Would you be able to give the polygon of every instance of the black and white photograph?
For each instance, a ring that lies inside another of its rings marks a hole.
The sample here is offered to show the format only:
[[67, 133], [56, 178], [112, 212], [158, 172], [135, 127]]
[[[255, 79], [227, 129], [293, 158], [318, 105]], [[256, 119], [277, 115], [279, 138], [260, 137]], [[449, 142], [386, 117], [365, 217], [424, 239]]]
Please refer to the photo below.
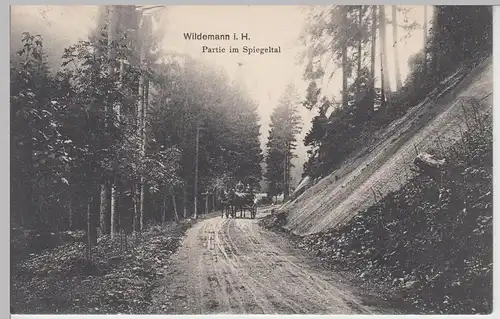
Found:
[[10, 5], [10, 314], [105, 314], [210, 315], [229, 314], [378, 315], [492, 314], [493, 303], [493, 6], [467, 5]]

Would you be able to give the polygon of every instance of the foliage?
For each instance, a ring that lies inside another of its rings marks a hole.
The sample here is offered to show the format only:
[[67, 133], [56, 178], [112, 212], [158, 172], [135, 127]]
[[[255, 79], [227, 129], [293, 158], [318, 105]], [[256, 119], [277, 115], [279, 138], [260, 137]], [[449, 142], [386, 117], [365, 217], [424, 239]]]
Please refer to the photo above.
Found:
[[[20, 63], [11, 68], [11, 139], [12, 151], [11, 158], [12, 166], [11, 189], [14, 206], [13, 214], [15, 223], [39, 222], [45, 224], [50, 218], [44, 220], [42, 216], [30, 216], [34, 205], [38, 205], [42, 209], [46, 209], [51, 195], [46, 192], [47, 187], [61, 190], [68, 181], [66, 170], [72, 159], [69, 154], [72, 148], [72, 141], [61, 136], [61, 106], [57, 100], [57, 91], [58, 83], [49, 73], [43, 54], [42, 38], [28, 33], [23, 33], [23, 48], [17, 52], [22, 59]], [[35, 221], [29, 217], [41, 217]]]
[[[329, 174], [354, 152], [372, 141], [377, 130], [403, 115], [408, 109], [422, 101], [442, 81], [460, 68], [466, 70], [472, 68], [483, 58], [491, 53], [492, 16], [490, 7], [436, 6], [435, 19], [424, 50], [410, 59], [409, 63], [411, 71], [402, 89], [387, 96], [387, 104], [385, 109], [381, 108], [383, 102], [380, 88], [376, 88], [373, 96], [370, 91], [371, 82], [374, 76], [362, 61], [360, 73], [352, 73], [354, 63], [358, 57], [353, 54], [351, 59], [340, 65], [345, 71], [342, 75], [349, 77], [349, 83], [344, 89], [347, 93], [347, 103], [338, 103], [326, 94], [325, 90], [318, 85], [335, 72], [328, 68], [328, 61], [332, 59], [338, 63], [341, 58], [339, 54], [343, 46], [354, 49], [356, 36], [359, 32], [356, 26], [356, 6], [346, 6], [348, 23], [341, 29], [339, 25], [341, 9], [333, 7], [315, 11], [305, 32], [305, 44], [310, 60], [306, 66], [304, 78], [311, 81], [307, 90], [304, 106], [317, 112], [317, 116], [313, 120], [311, 129], [304, 141], [305, 145], [310, 147], [308, 160], [304, 165], [304, 175], [319, 177]], [[369, 37], [372, 22], [368, 19], [368, 15], [363, 17], [362, 52], [366, 51], [370, 42]], [[403, 26], [407, 34], [419, 26], [404, 20]], [[325, 45], [325, 39], [334, 39], [335, 46], [331, 48]], [[475, 31], [465, 32], [464, 28], [470, 29]], [[409, 13], [403, 9], [405, 16]]]
[[278, 105], [274, 110], [271, 116], [271, 121], [267, 145], [266, 168], [266, 172], [265, 176], [268, 183], [268, 196], [272, 197], [287, 191], [287, 190], [290, 178], [291, 159], [296, 155], [292, 153], [296, 148], [296, 136], [301, 130], [301, 122], [300, 117], [297, 113], [297, 100], [294, 87], [289, 85]]
[[149, 112], [151, 120], [153, 139], [174, 146], [183, 151], [179, 162], [183, 178], [192, 186], [195, 151], [196, 125], [200, 124], [200, 134], [199, 171], [200, 181], [204, 189], [210, 190], [215, 186], [240, 181], [256, 186], [261, 178], [260, 164], [262, 157], [259, 142], [260, 128], [255, 104], [236, 86], [230, 84], [225, 74], [198, 61], [184, 57], [184, 63], [172, 60], [156, 73], [154, 82], [157, 89], [153, 95], [152, 107]]
[[[227, 77], [219, 70], [189, 58], [182, 65], [178, 60], [159, 60], [161, 53], [158, 49], [162, 33], [152, 31], [150, 18], [139, 15], [134, 6], [114, 6], [116, 37], [108, 46], [109, 6], [99, 8], [97, 27], [86, 40], [67, 47], [61, 57], [50, 57], [59, 61], [60, 68], [49, 72], [41, 36], [23, 33], [22, 46], [17, 57], [11, 61], [12, 167], [12, 221], [15, 226], [55, 230], [67, 228], [84, 229], [89, 208], [92, 225], [96, 225], [100, 202], [99, 185], [106, 181], [116, 185], [117, 210], [122, 211], [120, 228], [130, 230], [128, 216], [134, 208], [131, 195], [136, 184], [143, 182], [147, 185], [145, 199], [146, 219], [158, 219], [155, 207], [169, 194], [185, 198], [187, 207], [192, 205], [196, 126], [200, 123], [199, 180], [199, 193], [212, 190], [240, 180], [257, 186], [261, 178], [261, 155], [257, 108], [242, 89], [230, 83]], [[142, 75], [149, 88], [144, 96], [146, 119], [146, 142], [144, 157], [137, 118], [139, 94], [139, 79]], [[143, 63], [139, 63], [141, 44], [145, 48]], [[181, 185], [187, 191], [179, 195]], [[167, 213], [173, 217], [173, 208]]]
[[127, 245], [118, 245], [107, 237], [102, 238], [94, 249], [94, 259], [92, 263], [82, 258], [81, 252], [84, 248], [84, 236], [76, 232], [67, 233], [68, 240], [60, 242], [58, 246], [33, 254], [19, 263], [13, 270], [13, 276], [16, 280], [12, 281], [11, 306], [18, 312], [38, 314], [76, 314], [80, 313], [95, 314], [106, 314], [113, 313], [130, 314], [147, 313], [151, 304], [152, 290], [157, 281], [163, 277], [162, 270], [168, 263], [168, 259], [178, 248], [184, 233], [190, 227], [189, 222], [161, 228], [153, 227], [144, 232], [141, 240], [135, 242], [128, 239]]

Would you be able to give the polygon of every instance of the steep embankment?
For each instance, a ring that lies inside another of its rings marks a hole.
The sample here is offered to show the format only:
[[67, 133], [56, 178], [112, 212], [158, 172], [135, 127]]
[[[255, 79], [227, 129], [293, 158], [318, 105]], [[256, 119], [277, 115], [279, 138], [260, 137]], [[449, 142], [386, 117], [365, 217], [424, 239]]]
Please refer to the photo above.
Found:
[[460, 138], [464, 129], [463, 114], [469, 112], [471, 98], [481, 102], [481, 112], [490, 109], [492, 105], [493, 77], [492, 60], [491, 56], [471, 71], [461, 70], [448, 78], [421, 103], [408, 111], [406, 115], [377, 133], [378, 141], [350, 157], [342, 167], [313, 186], [296, 199], [282, 207], [288, 214], [286, 229], [297, 235], [305, 235], [322, 231], [346, 222], [360, 211], [365, 209], [390, 192], [398, 189], [414, 177], [415, 173], [409, 170], [409, 165], [418, 153], [432, 147], [444, 148]]
[[[361, 212], [343, 226], [307, 236], [290, 236], [298, 246], [302, 248], [311, 256], [333, 270], [334, 275], [348, 278], [363, 291], [375, 290], [386, 298], [405, 308], [405, 313], [446, 314], [491, 314], [493, 302], [492, 276], [493, 272], [492, 181], [493, 140], [491, 112], [483, 117], [472, 117], [468, 122], [469, 130], [452, 146], [436, 154], [446, 159], [438, 174], [429, 170], [421, 172], [398, 191], [390, 193], [374, 205]], [[266, 228], [276, 230], [286, 223], [286, 211], [263, 218], [260, 224]]]

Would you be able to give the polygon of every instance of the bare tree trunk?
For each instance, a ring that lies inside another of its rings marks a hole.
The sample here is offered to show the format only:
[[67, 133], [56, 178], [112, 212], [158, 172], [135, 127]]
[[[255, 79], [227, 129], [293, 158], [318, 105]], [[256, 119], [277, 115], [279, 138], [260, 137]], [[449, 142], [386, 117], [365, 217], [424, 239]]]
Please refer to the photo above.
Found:
[[139, 207], [140, 211], [139, 220], [139, 231], [142, 231], [144, 228], [144, 208], [145, 190], [144, 180], [142, 177], [142, 182], [140, 188], [140, 203]]
[[387, 66], [386, 45], [386, 32], [385, 9], [384, 5], [379, 5], [379, 18], [380, 26], [379, 30], [380, 38], [380, 48], [381, 70], [381, 81], [382, 97], [381, 106], [382, 116], [387, 116], [386, 103], [386, 95], [389, 89]]
[[149, 106], [149, 88], [150, 82], [149, 84], [149, 79], [145, 78], [144, 81], [144, 91], [143, 89], [144, 98], [143, 96], [144, 105], [142, 109], [142, 129], [141, 131], [143, 143], [142, 145], [143, 149], [143, 152], [145, 152], [146, 144], [146, 124], [147, 110]]
[[288, 142], [285, 142], [285, 149], [284, 168], [284, 173], [283, 171], [284, 177], [283, 175], [284, 180], [283, 195], [283, 199], [284, 201], [288, 198], [289, 194], [289, 146]]
[[[144, 89], [144, 79], [142, 73], [139, 78], [139, 97], [137, 109], [137, 124], [138, 130], [137, 134], [140, 138], [142, 137], [142, 112], [144, 105], [143, 97], [144, 97], [143, 93]], [[142, 214], [142, 210], [141, 201], [143, 186], [142, 188], [144, 178], [141, 175], [140, 181], [136, 188], [136, 194], [137, 208], [135, 211], [136, 215], [134, 219], [136, 222], [136, 226], [133, 231], [140, 231], [139, 221]], [[140, 140], [140, 144], [139, 146], [141, 150], [141, 157], [142, 155], [142, 138]]]
[[197, 209], [198, 205], [197, 201], [198, 189], [198, 175], [199, 155], [199, 141], [200, 125], [198, 120], [196, 130], [196, 137], [195, 164], [195, 168], [194, 189], [194, 217], [196, 220], [197, 216]]
[[92, 229], [92, 212], [91, 208], [92, 198], [89, 198], [89, 200], [87, 206], [87, 257], [91, 262], [92, 258], [92, 245], [93, 241], [92, 236], [93, 232]]
[[110, 221], [110, 194], [109, 187], [108, 183], [104, 182], [104, 183], [100, 185], [100, 230], [101, 236], [109, 234], [109, 230], [108, 226]]
[[117, 211], [117, 196], [116, 183], [115, 181], [111, 187], [111, 239], [114, 239], [118, 234], [118, 225], [119, 221]]
[[208, 208], [209, 201], [208, 200], [208, 191], [205, 196], [205, 214], [208, 214], [209, 213]]
[[342, 91], [342, 104], [344, 108], [348, 108], [348, 84], [347, 79], [348, 81], [347, 66], [347, 48], [343, 47], [345, 48], [342, 48], [342, 62], [343, 70]]
[[287, 168], [287, 154], [285, 153], [283, 168], [283, 200], [286, 200], [287, 186], [287, 174], [286, 176]]
[[[138, 93], [137, 114], [137, 134], [140, 140], [139, 145], [141, 157], [143, 161], [145, 156], [144, 151], [143, 129], [144, 117], [143, 119], [145, 105], [144, 104], [144, 99], [145, 81], [143, 71], [143, 66], [145, 58], [145, 49], [143, 43], [139, 43], [140, 49], [139, 70], [140, 68], [139, 83]], [[144, 178], [145, 177], [141, 176], [139, 185], [137, 186], [138, 194], [137, 198], [139, 202], [137, 212], [138, 216], [136, 216], [137, 222], [135, 231], [142, 231], [143, 221], [143, 212], [144, 204], [143, 206], [144, 188]], [[143, 36], [143, 32], [140, 32], [140, 35]]]
[[167, 192], [164, 196], [163, 202], [162, 213], [162, 224], [165, 224], [166, 220], [167, 203]]
[[138, 184], [134, 184], [132, 188], [133, 197], [134, 209], [134, 215], [132, 219], [133, 219], [132, 231], [134, 232], [138, 231], [139, 213], [139, 209], [140, 209], [139, 205], [140, 197], [139, 190], [139, 186]]
[[380, 30], [379, 28], [380, 36], [380, 46], [383, 76], [383, 81], [382, 85], [386, 93], [390, 91], [391, 89], [390, 81], [388, 71], [388, 60], [386, 51], [387, 49], [386, 32], [386, 23], [385, 6], [381, 4], [380, 9]]
[[[149, 87], [149, 82], [146, 78], [144, 81], [145, 85], [143, 92], [144, 95], [143, 100], [143, 104], [141, 118], [141, 154], [143, 159], [145, 159], [146, 139], [146, 111], [148, 107]], [[144, 230], [144, 213], [145, 197], [146, 183], [143, 175], [141, 178], [141, 186], [140, 209], [140, 231]]]
[[183, 218], [186, 219], [187, 217], [187, 188], [186, 181], [184, 181], [183, 186]]
[[371, 39], [371, 83], [370, 87], [371, 91], [371, 108], [369, 111], [371, 114], [374, 110], [374, 107], [376, 95], [375, 86], [375, 74], [376, 52], [376, 41], [377, 35], [376, 37], [377, 25], [377, 6], [373, 4], [372, 9], [372, 16]]
[[[109, 22], [108, 27], [108, 37], [107, 41], [108, 49], [108, 73], [113, 80], [114, 76], [114, 71], [112, 61], [113, 63], [116, 53], [114, 47], [116, 39], [116, 9], [114, 5], [109, 6], [108, 18]], [[111, 194], [110, 217], [111, 228], [110, 230], [112, 239], [116, 234], [116, 194], [116, 189], [115, 180], [113, 180], [111, 186]], [[108, 112], [114, 111], [114, 100], [112, 96], [109, 100], [109, 105], [107, 111]]]
[[380, 114], [384, 117], [387, 115], [386, 110], [387, 105], [386, 104], [386, 92], [383, 84], [385, 80], [384, 76], [384, 72], [382, 52], [380, 53], [381, 67], [381, 99]]
[[[430, 66], [431, 73], [436, 73], [440, 68], [440, 64], [438, 60], [439, 54], [440, 52], [438, 51], [440, 46], [435, 45], [434, 48], [432, 52], [428, 52], [431, 57]], [[438, 32], [441, 31], [442, 26], [442, 22], [440, 22], [440, 6], [434, 6], [433, 11], [432, 25], [432, 29]]]
[[[342, 105], [344, 108], [348, 107], [348, 74], [348, 67], [347, 46], [343, 46], [341, 54], [342, 54], [342, 68], [343, 72], [342, 81]], [[342, 9], [342, 13], [343, 27], [347, 26], [347, 14], [346, 9]]]
[[[122, 234], [122, 227], [120, 227], [120, 216], [117, 210], [117, 205], [119, 193], [117, 191], [117, 179], [115, 176], [111, 190], [111, 238], [113, 239], [118, 233]], [[119, 82], [120, 88], [123, 88], [124, 65], [123, 61], [120, 61]], [[118, 121], [117, 125], [119, 125], [120, 120], [121, 106], [117, 102], [115, 109], [114, 109], [116, 117]]]
[[290, 187], [290, 173], [289, 168], [290, 160], [289, 155], [287, 152], [286, 163], [286, 189], [285, 187], [286, 193], [286, 199], [290, 198], [289, 197]]
[[73, 206], [73, 194], [71, 193], [69, 198], [68, 205], [69, 216], [68, 217], [68, 230], [73, 230], [74, 213]]
[[399, 65], [399, 42], [398, 33], [397, 12], [397, 7], [396, 5], [392, 5], [392, 23], [393, 33], [394, 59], [395, 67], [396, 83], [396, 87], [398, 91], [402, 88], [402, 84], [401, 73]]
[[[187, 118], [186, 113], [188, 109], [189, 105], [188, 97], [189, 99], [188, 85], [187, 78], [188, 80], [187, 68], [188, 67], [184, 66], [183, 71], [183, 82], [185, 90], [184, 94], [185, 94], [183, 101], [184, 112], [182, 113], [182, 117], [183, 125], [181, 129], [182, 141], [184, 145], [183, 150], [183, 156], [187, 155], [187, 140]], [[187, 177], [189, 172], [188, 173], [186, 167], [184, 164], [183, 171], [183, 218], [187, 220], [188, 212], [187, 201], [188, 197], [188, 193], [187, 189], [188, 179]]]
[[173, 205], [175, 221], [178, 222], [179, 220], [179, 218], [177, 210], [177, 205], [175, 196], [174, 192], [171, 192], [172, 201]]
[[361, 82], [362, 74], [361, 76], [362, 54], [362, 42], [363, 38], [362, 34], [362, 30], [363, 22], [362, 24], [363, 10], [363, 6], [361, 5], [359, 6], [358, 25], [359, 30], [358, 49], [357, 47], [358, 51], [357, 72], [358, 79], [357, 84], [357, 89], [358, 99], [360, 99], [361, 89], [360, 91], [361, 85], [360, 87]]
[[423, 60], [424, 66], [423, 64], [424, 70], [424, 74], [427, 74], [427, 56], [428, 52], [427, 52], [428, 32], [428, 20], [427, 16], [428, 14], [427, 9], [428, 11], [428, 6], [426, 5], [424, 5], [424, 14], [423, 31], [424, 51], [424, 62]]
[[216, 189], [213, 190], [212, 199], [212, 211], [215, 211], [216, 209]]

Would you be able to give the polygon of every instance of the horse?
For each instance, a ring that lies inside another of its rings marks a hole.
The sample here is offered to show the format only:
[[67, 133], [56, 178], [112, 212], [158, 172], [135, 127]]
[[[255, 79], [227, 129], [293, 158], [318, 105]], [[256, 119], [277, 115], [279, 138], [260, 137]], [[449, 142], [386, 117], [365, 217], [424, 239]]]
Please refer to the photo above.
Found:
[[221, 218], [224, 218], [224, 211], [226, 215], [226, 218], [229, 218], [230, 214], [234, 219], [235, 215], [232, 208], [231, 201], [229, 194], [227, 193], [225, 189], [223, 189], [221, 195], [219, 199], [222, 206], [221, 209]]
[[233, 217], [235, 217], [238, 209], [240, 210], [240, 217], [246, 217], [245, 207], [250, 207], [251, 218], [255, 218], [256, 211], [255, 210], [255, 196], [252, 192], [248, 193], [243, 193], [237, 192], [232, 188], [229, 193], [230, 202], [232, 207]]

